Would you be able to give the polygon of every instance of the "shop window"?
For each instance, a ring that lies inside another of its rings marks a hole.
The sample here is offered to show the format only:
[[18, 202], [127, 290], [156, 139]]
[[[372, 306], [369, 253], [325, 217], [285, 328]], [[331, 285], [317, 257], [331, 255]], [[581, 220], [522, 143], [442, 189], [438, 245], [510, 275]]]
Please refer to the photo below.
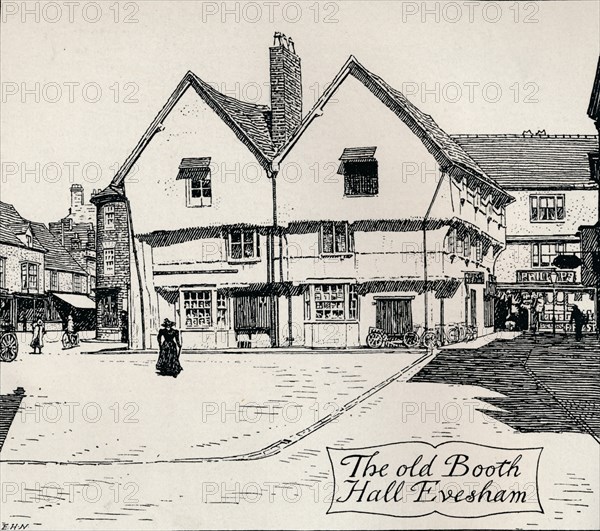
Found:
[[100, 319], [100, 326], [104, 328], [117, 328], [119, 324], [118, 310], [116, 296], [112, 295], [106, 295], [99, 298], [98, 303], [98, 311]]
[[316, 320], [345, 320], [345, 309], [344, 284], [321, 284], [314, 287], [315, 313]]
[[212, 325], [212, 292], [208, 291], [183, 291], [184, 311], [185, 325], [187, 329], [194, 328], [210, 328]]
[[311, 317], [310, 293], [309, 289], [306, 289], [303, 296], [304, 296], [304, 317], [306, 321], [310, 321]]
[[357, 286], [354, 284], [349, 284], [349, 312], [348, 316], [350, 320], [359, 320], [359, 298], [357, 290]]
[[228, 320], [228, 311], [227, 298], [225, 294], [221, 292], [217, 292], [217, 328], [223, 329], [227, 328]]

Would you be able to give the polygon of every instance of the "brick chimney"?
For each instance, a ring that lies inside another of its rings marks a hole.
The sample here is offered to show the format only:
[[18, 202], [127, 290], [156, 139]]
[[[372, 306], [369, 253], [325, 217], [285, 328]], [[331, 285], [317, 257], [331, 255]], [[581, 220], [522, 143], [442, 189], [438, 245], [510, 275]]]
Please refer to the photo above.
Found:
[[84, 187], [80, 184], [72, 184], [70, 188], [71, 200], [71, 211], [72, 213], [81, 208], [84, 203]]
[[281, 148], [290, 138], [301, 122], [302, 116], [302, 98], [301, 65], [300, 57], [296, 55], [292, 39], [276, 31], [274, 38], [274, 44], [270, 49], [270, 78], [271, 100], [271, 136], [276, 149]]

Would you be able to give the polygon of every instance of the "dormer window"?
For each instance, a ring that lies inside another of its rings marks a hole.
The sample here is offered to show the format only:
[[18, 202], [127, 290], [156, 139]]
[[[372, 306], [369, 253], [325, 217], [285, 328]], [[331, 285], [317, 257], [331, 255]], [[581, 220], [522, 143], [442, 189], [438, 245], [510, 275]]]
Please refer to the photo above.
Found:
[[32, 236], [30, 234], [26, 234], [26, 244], [28, 247], [32, 247], [33, 242], [32, 241]]
[[378, 161], [374, 158], [376, 147], [353, 147], [351, 148], [345, 148], [340, 158], [341, 163], [338, 169], [338, 174], [344, 175], [344, 196], [374, 196], [378, 194]]
[[186, 158], [182, 159], [177, 177], [177, 180], [185, 179], [186, 183], [186, 205], [189, 207], [206, 207], [212, 205], [212, 188], [211, 171], [210, 167], [211, 157], [202, 157], [200, 158]]

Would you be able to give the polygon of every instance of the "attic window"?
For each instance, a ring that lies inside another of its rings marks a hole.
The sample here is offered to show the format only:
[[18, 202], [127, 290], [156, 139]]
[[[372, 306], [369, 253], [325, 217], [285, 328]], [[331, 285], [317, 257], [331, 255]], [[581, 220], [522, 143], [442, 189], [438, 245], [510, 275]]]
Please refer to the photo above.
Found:
[[351, 148], [345, 148], [340, 158], [341, 163], [338, 170], [338, 174], [344, 175], [344, 194], [347, 196], [374, 196], [378, 194], [378, 163], [374, 156], [377, 147], [353, 147]]
[[176, 180], [186, 179], [186, 203], [188, 207], [203, 207], [212, 205], [212, 192], [211, 171], [210, 167], [211, 157], [204, 157], [200, 158], [183, 158], [179, 166], [179, 171]]

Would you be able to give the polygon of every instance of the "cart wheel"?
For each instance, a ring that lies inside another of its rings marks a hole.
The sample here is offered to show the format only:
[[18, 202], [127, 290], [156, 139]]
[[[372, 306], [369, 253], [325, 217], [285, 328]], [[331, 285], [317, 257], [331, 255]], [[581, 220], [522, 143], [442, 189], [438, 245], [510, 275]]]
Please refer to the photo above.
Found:
[[69, 334], [63, 334], [62, 341], [63, 348], [66, 349], [70, 348], [72, 346], [71, 341], [68, 335]]
[[416, 347], [419, 343], [419, 337], [417, 333], [415, 332], [408, 332], [404, 334], [403, 338], [403, 342], [406, 347], [411, 348]]
[[472, 326], [470, 326], [468, 330], [467, 339], [467, 341], [472, 341], [478, 338], [478, 332], [476, 327]]
[[421, 342], [424, 347], [429, 348], [436, 346], [438, 342], [437, 339], [435, 332], [430, 331], [423, 334], [422, 339], [421, 337]]
[[460, 329], [457, 327], [452, 327], [448, 332], [448, 339], [450, 343], [456, 343], [460, 341]]
[[376, 332], [367, 335], [366, 342], [368, 347], [371, 348], [380, 348], [383, 346], [384, 340], [383, 334]]
[[18, 352], [18, 342], [17, 338], [15, 334], [10, 332], [3, 335], [0, 340], [0, 355], [2, 360], [7, 362], [11, 362], [15, 360], [17, 356]]

